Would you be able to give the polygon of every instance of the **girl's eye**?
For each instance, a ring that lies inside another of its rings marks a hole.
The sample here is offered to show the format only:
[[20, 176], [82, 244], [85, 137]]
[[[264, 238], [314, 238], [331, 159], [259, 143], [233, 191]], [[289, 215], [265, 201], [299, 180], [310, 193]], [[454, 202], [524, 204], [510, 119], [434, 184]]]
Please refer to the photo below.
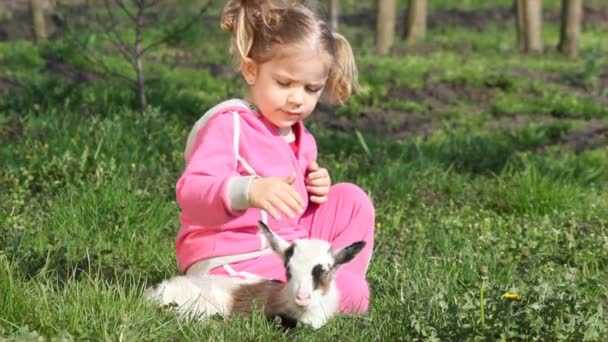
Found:
[[277, 80], [277, 84], [278, 84], [283, 87], [285, 87], [289, 86], [289, 82], [285, 82]]
[[323, 88], [312, 88], [308, 87], [306, 88], [308, 92], [314, 93], [318, 92]]

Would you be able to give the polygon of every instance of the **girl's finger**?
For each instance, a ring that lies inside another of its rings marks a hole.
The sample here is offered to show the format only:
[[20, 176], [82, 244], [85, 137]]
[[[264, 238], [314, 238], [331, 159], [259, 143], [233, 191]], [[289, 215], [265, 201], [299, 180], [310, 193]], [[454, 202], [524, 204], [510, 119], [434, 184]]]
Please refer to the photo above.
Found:
[[308, 181], [307, 184], [309, 186], [324, 186], [328, 187], [330, 184], [330, 179], [328, 178], [319, 178]]
[[292, 197], [290, 197], [285, 201], [287, 205], [299, 214], [302, 214], [304, 212], [304, 208], [302, 203], [299, 202], [300, 198], [299, 195], [297, 201], [296, 198]]
[[294, 190], [293, 192], [291, 191], [287, 191], [279, 195], [280, 199], [286, 204], [293, 210], [298, 213], [302, 213], [304, 212], [302, 200], [298, 193]]
[[307, 169], [310, 171], [314, 172], [315, 171], [319, 169], [319, 167], [318, 163], [317, 163], [313, 161], [313, 162], [310, 163]]
[[324, 196], [328, 194], [329, 192], [329, 188], [326, 186], [307, 186], [307, 189], [309, 193], [317, 196]]
[[319, 204], [323, 203], [327, 201], [327, 196], [311, 196], [310, 199], [310, 201], [314, 203]]
[[262, 209], [268, 213], [271, 217], [276, 220], [280, 220], [281, 218], [277, 211], [274, 207], [270, 202], [266, 202], [263, 206], [263, 208]]
[[329, 177], [329, 175], [326, 169], [319, 169], [319, 170], [312, 172], [309, 173], [307, 177], [307, 178], [312, 180], [313, 179]]
[[271, 200], [271, 203], [274, 207], [282, 212], [290, 218], [292, 219], [296, 216], [294, 211], [286, 204], [284, 200], [278, 197], [276, 197]]
[[302, 208], [304, 204], [304, 202], [300, 195], [294, 188], [290, 186], [290, 187], [287, 188], [285, 192], [296, 201], [300, 208]]

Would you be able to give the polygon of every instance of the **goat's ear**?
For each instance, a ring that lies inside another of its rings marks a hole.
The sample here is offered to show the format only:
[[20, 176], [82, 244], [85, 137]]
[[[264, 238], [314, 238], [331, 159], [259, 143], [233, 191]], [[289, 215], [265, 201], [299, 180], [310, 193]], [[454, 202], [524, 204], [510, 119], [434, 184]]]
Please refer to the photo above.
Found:
[[258, 220], [258, 226], [260, 230], [263, 234], [271, 247], [275, 252], [283, 256], [285, 251], [290, 245], [287, 241], [284, 240], [273, 232], [264, 222]]
[[338, 266], [347, 263], [353, 259], [354, 257], [358, 255], [361, 250], [365, 247], [366, 243], [365, 241], [358, 241], [334, 253], [335, 265]]

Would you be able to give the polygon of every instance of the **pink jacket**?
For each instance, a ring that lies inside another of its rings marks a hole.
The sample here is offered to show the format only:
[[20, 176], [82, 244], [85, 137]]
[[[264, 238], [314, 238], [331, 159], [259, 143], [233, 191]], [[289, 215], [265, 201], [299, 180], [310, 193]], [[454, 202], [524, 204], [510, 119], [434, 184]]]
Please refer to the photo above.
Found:
[[266, 249], [266, 243], [263, 237], [258, 235], [257, 220], [265, 219], [275, 232], [288, 241], [307, 237], [307, 231], [298, 226], [299, 216], [294, 219], [284, 217], [278, 222], [255, 207], [239, 211], [232, 208], [227, 192], [227, 186], [232, 177], [250, 176], [254, 171], [257, 176], [287, 177], [295, 170], [297, 177], [294, 186], [305, 202], [304, 209], [308, 204], [308, 197], [304, 182], [307, 166], [317, 158], [317, 148], [314, 138], [300, 122], [293, 126], [299, 137], [299, 149], [297, 157], [276, 127], [266, 121], [242, 100], [230, 100], [212, 108], [197, 124], [193, 130], [185, 156], [186, 166], [176, 186], [176, 198], [181, 210], [180, 219], [181, 227], [177, 237], [176, 250], [178, 265], [183, 272], [196, 261], [215, 257], [241, 254]]

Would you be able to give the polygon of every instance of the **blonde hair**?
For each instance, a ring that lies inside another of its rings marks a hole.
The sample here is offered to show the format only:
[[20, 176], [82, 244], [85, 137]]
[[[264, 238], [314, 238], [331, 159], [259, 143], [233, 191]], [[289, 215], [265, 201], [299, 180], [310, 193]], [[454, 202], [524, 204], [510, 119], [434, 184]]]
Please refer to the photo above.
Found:
[[358, 91], [357, 70], [352, 49], [346, 38], [339, 34], [331, 31], [329, 25], [310, 9], [299, 2], [294, 0], [230, 0], [225, 6], [222, 13], [220, 24], [222, 30], [234, 33], [231, 43], [230, 52], [238, 66], [246, 58], [250, 58], [257, 62], [262, 63], [273, 58], [273, 48], [278, 44], [290, 44], [299, 43], [312, 38], [319, 43], [320, 47], [332, 57], [333, 62], [330, 66], [328, 78], [325, 88], [325, 95], [330, 102], [344, 103], [353, 92]]

